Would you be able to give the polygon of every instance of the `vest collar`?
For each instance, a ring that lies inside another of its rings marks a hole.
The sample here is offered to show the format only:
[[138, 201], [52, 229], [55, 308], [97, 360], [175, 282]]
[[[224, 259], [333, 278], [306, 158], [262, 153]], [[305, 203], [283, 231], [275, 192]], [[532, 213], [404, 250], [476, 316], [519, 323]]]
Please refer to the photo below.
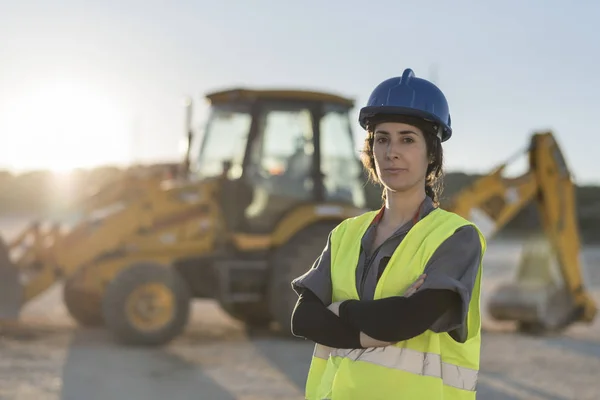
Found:
[[[420, 220], [435, 208], [433, 201], [430, 197], [426, 195], [425, 198], [418, 208], [414, 215], [412, 219], [412, 225], [416, 224]], [[376, 226], [380, 223], [385, 211], [385, 206], [382, 206], [378, 212], [375, 216], [370, 225], [371, 227]]]

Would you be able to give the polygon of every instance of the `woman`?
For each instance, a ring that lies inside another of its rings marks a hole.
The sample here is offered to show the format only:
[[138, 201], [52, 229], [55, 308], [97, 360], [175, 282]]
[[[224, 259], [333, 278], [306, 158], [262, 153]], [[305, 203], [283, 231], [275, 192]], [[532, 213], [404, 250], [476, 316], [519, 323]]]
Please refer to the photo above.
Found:
[[439, 208], [439, 192], [443, 158], [442, 143], [452, 136], [449, 108], [444, 94], [431, 82], [414, 76], [413, 70], [407, 69], [402, 76], [388, 79], [377, 86], [360, 114], [359, 122], [367, 132], [361, 159], [372, 179], [383, 186], [383, 203], [382, 209], [345, 220], [330, 233], [325, 249], [309, 271], [291, 283], [299, 298], [292, 317], [292, 334], [317, 342], [308, 375], [306, 399], [474, 399], [479, 365], [480, 337], [480, 315], [479, 304], [481, 260], [485, 251], [485, 240], [475, 225], [455, 214]]

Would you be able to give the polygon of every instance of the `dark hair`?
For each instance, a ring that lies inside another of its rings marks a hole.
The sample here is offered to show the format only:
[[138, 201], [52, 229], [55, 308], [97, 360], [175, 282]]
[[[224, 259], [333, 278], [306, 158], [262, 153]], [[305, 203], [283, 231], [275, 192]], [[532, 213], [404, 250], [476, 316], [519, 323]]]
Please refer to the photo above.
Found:
[[[361, 152], [361, 161], [368, 173], [370, 180], [377, 184], [381, 185], [382, 183], [377, 175], [373, 153], [374, 135], [375, 126], [380, 123], [385, 122], [401, 122], [415, 126], [422, 130], [426, 144], [427, 156], [430, 162], [427, 168], [425, 180], [425, 193], [432, 199], [435, 206], [439, 206], [440, 198], [443, 188], [443, 151], [440, 139], [437, 137], [434, 124], [416, 117], [388, 115], [386, 116], [379, 116], [368, 121], [366, 129], [367, 133]], [[382, 198], [385, 199], [385, 191], [383, 191]]]

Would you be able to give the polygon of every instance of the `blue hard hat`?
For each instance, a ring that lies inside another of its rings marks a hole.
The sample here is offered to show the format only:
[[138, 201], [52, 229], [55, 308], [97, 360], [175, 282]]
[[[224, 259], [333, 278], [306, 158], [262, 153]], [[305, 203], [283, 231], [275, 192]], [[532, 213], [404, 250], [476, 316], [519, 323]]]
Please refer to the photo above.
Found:
[[417, 117], [434, 124], [438, 136], [443, 142], [449, 139], [452, 134], [449, 106], [444, 94], [435, 84], [425, 79], [417, 78], [411, 69], [405, 69], [401, 77], [390, 78], [380, 83], [372, 92], [365, 107], [360, 110], [359, 123], [365, 130], [369, 119], [381, 115], [392, 115]]

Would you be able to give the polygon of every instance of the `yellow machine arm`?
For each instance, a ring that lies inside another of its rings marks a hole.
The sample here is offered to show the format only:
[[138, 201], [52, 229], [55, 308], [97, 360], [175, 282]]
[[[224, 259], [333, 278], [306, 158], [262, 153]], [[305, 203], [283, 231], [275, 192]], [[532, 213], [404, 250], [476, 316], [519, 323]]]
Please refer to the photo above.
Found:
[[[533, 134], [528, 150], [529, 170], [521, 176], [511, 179], [504, 178], [503, 174], [510, 161], [501, 165], [490, 174], [479, 179], [453, 197], [450, 209], [476, 223], [488, 238], [502, 228], [527, 205], [534, 201], [538, 209], [545, 239], [540, 246], [525, 249], [517, 276], [517, 282], [502, 286], [490, 302], [490, 313], [498, 320], [517, 320], [524, 329], [542, 331], [560, 329], [575, 321], [592, 321], [596, 314], [596, 306], [584, 288], [580, 258], [580, 243], [574, 185], [561, 151], [551, 132]], [[556, 283], [556, 272], [562, 276], [562, 283]], [[559, 271], [552, 271], [554, 262]]]

